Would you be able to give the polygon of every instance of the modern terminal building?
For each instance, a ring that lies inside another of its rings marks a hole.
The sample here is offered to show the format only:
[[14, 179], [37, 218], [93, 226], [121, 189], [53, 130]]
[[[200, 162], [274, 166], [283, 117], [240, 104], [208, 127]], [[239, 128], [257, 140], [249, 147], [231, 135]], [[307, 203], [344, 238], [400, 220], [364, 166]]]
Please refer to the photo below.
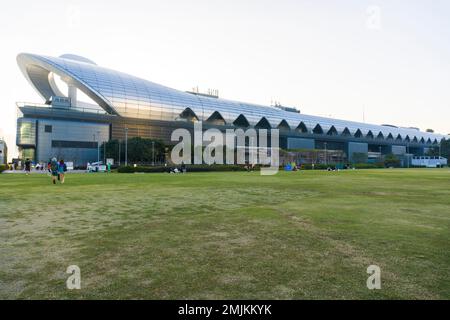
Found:
[[416, 128], [407, 128], [390, 125], [375, 125], [302, 114], [298, 110], [281, 106], [265, 106], [222, 99], [212, 92], [208, 94], [180, 91], [117, 71], [102, 67], [87, 59], [76, 55], [53, 57], [24, 53], [17, 56], [18, 65], [26, 78], [42, 97], [43, 103], [18, 103], [19, 115], [17, 122], [17, 144], [22, 159], [29, 158], [37, 162], [44, 162], [55, 155], [80, 166], [98, 160], [98, 146], [106, 141], [137, 137], [160, 139], [169, 145], [172, 130], [183, 127], [192, 130], [194, 121], [202, 121], [204, 130], [212, 127], [220, 129], [249, 128], [263, 129], [278, 128], [280, 132], [280, 147], [286, 150], [321, 150], [334, 151], [343, 155], [341, 161], [353, 162], [367, 161], [379, 158], [387, 154], [394, 154], [400, 157], [424, 156], [431, 148], [438, 148], [439, 142], [449, 136], [420, 131]]

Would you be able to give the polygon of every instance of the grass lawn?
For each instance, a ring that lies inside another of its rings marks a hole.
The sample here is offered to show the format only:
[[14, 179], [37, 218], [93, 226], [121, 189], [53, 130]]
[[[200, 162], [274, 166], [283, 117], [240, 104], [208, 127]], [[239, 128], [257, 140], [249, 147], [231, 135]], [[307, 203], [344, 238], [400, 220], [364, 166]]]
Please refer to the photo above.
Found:
[[[450, 169], [412, 169], [407, 170], [362, 170], [343, 172], [282, 172], [275, 176], [261, 176], [257, 173], [189, 173], [185, 175], [149, 174], [68, 174], [65, 185], [51, 185], [47, 175], [0, 174], [0, 299], [51, 299], [55, 298], [70, 299], [311, 299], [450, 299]], [[81, 268], [81, 290], [67, 290], [65, 268], [74, 264]], [[368, 290], [366, 268], [372, 264], [381, 266], [382, 290]]]

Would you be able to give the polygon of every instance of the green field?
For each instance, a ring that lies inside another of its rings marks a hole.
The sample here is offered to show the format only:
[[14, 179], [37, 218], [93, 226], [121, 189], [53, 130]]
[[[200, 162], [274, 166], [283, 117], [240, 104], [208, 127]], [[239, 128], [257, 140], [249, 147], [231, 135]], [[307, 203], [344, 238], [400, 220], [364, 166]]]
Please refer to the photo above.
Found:
[[[153, 174], [69, 174], [64, 185], [50, 185], [50, 178], [45, 175], [0, 174], [0, 299], [51, 299], [55, 298], [70, 299], [307, 299], [450, 299], [450, 169], [360, 170], [344, 172], [282, 172], [275, 176], [261, 176], [257, 173], [189, 173], [185, 175]], [[67, 290], [66, 285], [66, 267], [74, 264], [81, 268], [81, 290]], [[366, 268], [372, 264], [381, 266], [382, 290], [368, 290]]]

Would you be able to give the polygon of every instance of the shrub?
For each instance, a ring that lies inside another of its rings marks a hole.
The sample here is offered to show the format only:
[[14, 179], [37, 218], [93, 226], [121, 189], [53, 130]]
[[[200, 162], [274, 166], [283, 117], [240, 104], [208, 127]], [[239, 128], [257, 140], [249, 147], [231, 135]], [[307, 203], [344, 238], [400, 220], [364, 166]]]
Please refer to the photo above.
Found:
[[360, 164], [355, 164], [353, 167], [356, 169], [375, 169], [384, 168], [384, 164], [382, 163], [358, 163]]
[[[315, 164], [314, 166], [314, 170], [327, 170], [329, 168], [335, 168], [336, 166], [336, 164], [327, 164], [329, 165], [321, 164]], [[312, 164], [302, 164], [301, 167], [302, 170], [312, 170]]]
[[[384, 164], [382, 163], [359, 163], [351, 166], [350, 168], [353, 167], [357, 169], [371, 169], [384, 168]], [[314, 169], [317, 170], [327, 170], [328, 168], [332, 168], [341, 167], [342, 169], [342, 165], [334, 164], [324, 165], [326, 164], [315, 164]], [[301, 167], [302, 170], [312, 170], [312, 164], [302, 164]]]
[[1, 166], [0, 164], [0, 173], [2, 173], [2, 172], [7, 170], [10, 168], [6, 165], [2, 164]]
[[[194, 165], [190, 166], [187, 166], [187, 170], [193, 172], [201, 172], [220, 171], [226, 172], [235, 171], [247, 171], [246, 167], [245, 166], [237, 165]], [[259, 170], [261, 166], [256, 166], [252, 169], [255, 170]]]
[[393, 154], [389, 154], [385, 156], [384, 166], [385, 165], [387, 167], [400, 167], [401, 163], [400, 159], [398, 159], [398, 157]]
[[155, 167], [149, 167], [139, 166], [135, 167], [131, 166], [122, 166], [118, 168], [118, 172], [121, 173], [159, 173], [167, 171], [167, 168], [159, 166]]

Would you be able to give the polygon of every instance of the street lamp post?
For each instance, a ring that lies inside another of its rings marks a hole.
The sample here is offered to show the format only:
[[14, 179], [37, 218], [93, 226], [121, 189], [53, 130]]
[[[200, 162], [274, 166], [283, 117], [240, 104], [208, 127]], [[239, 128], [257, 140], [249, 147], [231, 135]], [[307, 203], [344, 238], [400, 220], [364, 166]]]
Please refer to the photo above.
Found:
[[118, 164], [120, 167], [121, 163], [121, 142], [119, 139], [118, 144]]
[[128, 156], [127, 152], [128, 136], [128, 129], [126, 126], [125, 131], [125, 166], [128, 166]]
[[94, 146], [97, 141], [96, 135], [94, 132], [93, 137], [93, 145], [94, 143]]
[[380, 161], [381, 163], [382, 161], [382, 146], [380, 145], [379, 147]]
[[98, 158], [97, 163], [101, 162], [100, 161], [100, 131], [97, 131], [97, 144]]
[[154, 167], [155, 163], [155, 157], [154, 146], [155, 144], [153, 140], [152, 142], [152, 164]]
[[327, 157], [328, 159], [327, 152], [327, 142], [324, 142], [325, 152], [325, 165], [328, 165], [328, 161]]
[[410, 155], [409, 151], [410, 153], [409, 147], [409, 143], [407, 143], [407, 168], [410, 168]]
[[106, 142], [104, 142], [104, 162], [106, 165]]

